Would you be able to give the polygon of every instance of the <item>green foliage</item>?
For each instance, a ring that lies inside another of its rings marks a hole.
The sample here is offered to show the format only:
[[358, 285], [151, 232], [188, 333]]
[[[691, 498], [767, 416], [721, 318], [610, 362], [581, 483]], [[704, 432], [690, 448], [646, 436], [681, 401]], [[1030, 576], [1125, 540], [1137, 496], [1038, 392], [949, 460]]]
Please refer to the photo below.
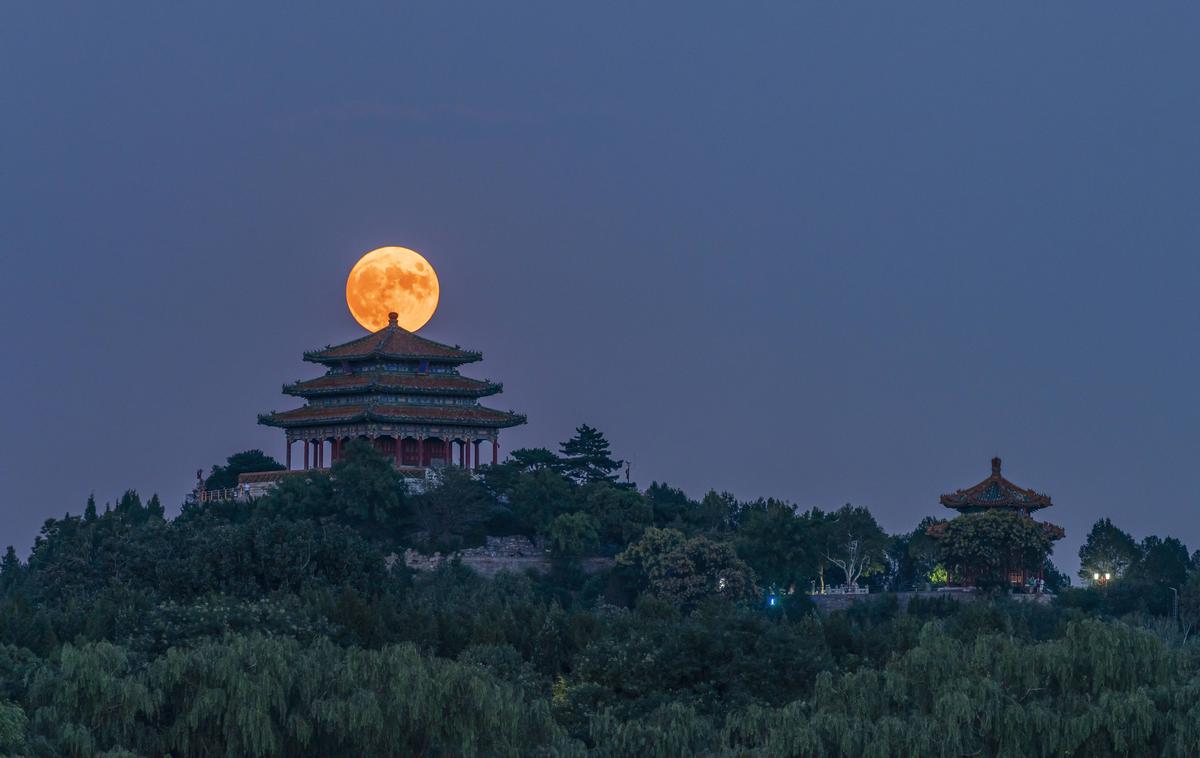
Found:
[[[139, 754], [189, 756], [363, 755], [382, 756], [442, 755], [517, 756], [536, 751], [565, 755], [581, 753], [553, 721], [546, 703], [526, 700], [520, 691], [498, 681], [476, 666], [422, 656], [410, 645], [389, 646], [376, 651], [337, 647], [325, 640], [306, 645], [292, 640], [253, 636], [234, 636], [188, 648], [173, 648], [141, 668], [108, 642], [63, 648], [59, 667], [43, 669], [30, 687], [30, 700], [38, 706], [34, 727], [50, 747], [65, 754], [92, 755], [105, 750], [125, 750]], [[0, 705], [0, 738], [4, 737], [5, 709]]]
[[1140, 559], [1141, 553], [1138, 545], [1131, 536], [1113, 525], [1110, 519], [1104, 518], [1097, 521], [1092, 527], [1084, 544], [1080, 547], [1079, 556], [1081, 567], [1077, 575], [1086, 582], [1091, 582], [1095, 573], [1103, 575], [1107, 573], [1116, 578], [1122, 578], [1128, 569]]
[[889, 539], [867, 508], [848, 505], [826, 515], [817, 526], [822, 558], [840, 570], [846, 584], [857, 584], [858, 579], [880, 573], [884, 570], [884, 558]]
[[654, 526], [682, 525], [684, 519], [689, 512], [695, 509], [696, 505], [682, 490], [672, 487], [664, 483], [653, 482], [644, 494], [651, 507]]
[[631, 545], [617, 557], [618, 562], [635, 568], [643, 575], [648, 589], [652, 594], [682, 608], [690, 608], [713, 598], [737, 602], [756, 596], [755, 577], [752, 569], [739, 559], [729, 545], [716, 542], [702, 536], [688, 537], [677, 530], [652, 528], [646, 530], [639, 541]]
[[[25, 564], [11, 547], [0, 563], [0, 755], [45, 756], [760, 756], [1190, 756], [1200, 754], [1200, 568], [1177, 539], [1147, 537], [1119, 579], [1104, 587], [1062, 591], [1053, 604], [959, 594], [911, 599], [906, 609], [890, 594], [819, 616], [803, 590], [826, 571], [901, 586], [945, 579], [936, 551], [983, 571], [1025, 560], [1058, 582], [1041, 544], [1018, 524], [969, 518], [943, 525], [950, 542], [929, 539], [930, 519], [905, 534], [886, 536], [865, 509], [799, 511], [775, 499], [748, 502], [713, 492], [698, 502], [663, 484], [644, 493], [603, 480], [577, 482], [558, 471], [557, 455], [532, 452], [487, 471], [483, 483], [452, 470], [426, 494], [405, 498], [390, 462], [369, 450], [354, 450], [330, 473], [295, 475], [256, 503], [191, 504], [169, 521], [160, 502], [127, 491], [113, 508], [47, 520]], [[480, 576], [454, 559], [429, 572], [410, 572], [397, 557], [418, 541], [449, 546], [472, 543], [500, 524], [543, 537], [559, 559], [619, 552], [615, 568], [587, 575], [576, 560], [555, 560], [550, 574]], [[1180, 589], [1180, 624], [1171, 620], [1171, 587]], [[780, 601], [765, 608], [758, 577]]]
[[600, 538], [600, 529], [597, 520], [590, 514], [583, 512], [558, 515], [551, 523], [549, 530], [549, 543], [553, 552], [558, 556], [577, 557], [587, 554], [598, 546]]
[[29, 722], [27, 715], [19, 705], [4, 699], [0, 704], [0, 750], [3, 750], [5, 755], [16, 755], [25, 752], [27, 748], [26, 733]]
[[483, 541], [485, 525], [492, 516], [497, 507], [496, 501], [484, 485], [472, 478], [468, 472], [456, 467], [446, 467], [440, 471], [440, 481], [437, 486], [411, 499], [410, 506], [414, 525], [425, 534], [430, 544], [441, 549], [452, 550], [471, 544], [478, 544]]
[[225, 489], [237, 487], [239, 474], [283, 470], [284, 466], [272, 457], [265, 455], [262, 450], [254, 449], [233, 454], [228, 457], [225, 466], [214, 465], [209, 475], [205, 480], [205, 488], [209, 490]]
[[575, 509], [575, 494], [570, 483], [552, 470], [542, 469], [534, 471], [521, 473], [516, 476], [507, 495], [508, 502], [516, 517], [534, 531], [543, 534], [547, 533], [551, 522], [560, 514], [569, 512]]
[[814, 523], [808, 514], [798, 514], [793, 506], [779, 500], [765, 499], [746, 505], [740, 511], [740, 522], [735, 543], [739, 557], [747, 563], [764, 583], [771, 586], [791, 588], [805, 588], [808, 578], [815, 574], [819, 558]]
[[615, 482], [617, 477], [613, 473], [621, 468], [623, 461], [612, 459], [609, 443], [602, 432], [583, 423], [576, 430], [575, 436], [561, 444], [561, 458], [560, 467], [564, 474], [580, 484], [598, 482]]
[[1004, 510], [992, 510], [984, 512], [962, 515], [948, 522], [939, 543], [942, 563], [951, 568], [954, 575], [962, 573], [980, 580], [986, 579], [1002, 583], [1007, 582], [1006, 572], [1024, 570], [1035, 572], [1043, 565], [1052, 549], [1053, 538], [1044, 525], [1027, 516]]
[[398, 533], [407, 523], [408, 513], [405, 507], [401, 478], [388, 458], [376, 450], [367, 441], [355, 440], [346, 446], [338, 460], [331, 468], [332, 492], [332, 504], [335, 510], [362, 527]]
[[[921, 520], [912, 532], [892, 536], [886, 549], [887, 557], [890, 568], [890, 585], [898, 591], [924, 589], [925, 585], [944, 586], [948, 579], [944, 568], [939, 565], [939, 551], [936, 540], [929, 534], [929, 529], [935, 524], [942, 523], [937, 519], [927, 516]], [[941, 568], [941, 575], [935, 580], [932, 576]]]
[[653, 511], [646, 499], [634, 490], [613, 485], [606, 482], [593, 482], [581, 488], [579, 495], [581, 509], [595, 519], [598, 524], [601, 540], [610, 545], [623, 546], [635, 539], [652, 523]]

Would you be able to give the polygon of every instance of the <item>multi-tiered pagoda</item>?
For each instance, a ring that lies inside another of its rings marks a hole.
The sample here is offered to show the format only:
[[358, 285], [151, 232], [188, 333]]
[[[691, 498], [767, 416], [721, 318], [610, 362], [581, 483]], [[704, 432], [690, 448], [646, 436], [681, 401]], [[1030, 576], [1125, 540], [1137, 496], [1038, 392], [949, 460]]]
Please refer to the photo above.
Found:
[[379, 331], [341, 345], [305, 353], [304, 360], [326, 366], [326, 375], [284, 386], [283, 393], [306, 399], [303, 408], [260, 415], [258, 422], [286, 430], [286, 468], [293, 469], [293, 444], [302, 443], [302, 468], [324, 468], [339, 458], [346, 442], [363, 438], [394, 459], [396, 466], [417, 470], [454, 464], [470, 468], [481, 464], [481, 444], [489, 442], [491, 462], [497, 463], [499, 429], [524, 424], [525, 416], [484, 407], [478, 399], [501, 392], [501, 385], [460, 375], [458, 366], [481, 360], [482, 355], [422, 338], [398, 326], [396, 313], [391, 313], [388, 325]]

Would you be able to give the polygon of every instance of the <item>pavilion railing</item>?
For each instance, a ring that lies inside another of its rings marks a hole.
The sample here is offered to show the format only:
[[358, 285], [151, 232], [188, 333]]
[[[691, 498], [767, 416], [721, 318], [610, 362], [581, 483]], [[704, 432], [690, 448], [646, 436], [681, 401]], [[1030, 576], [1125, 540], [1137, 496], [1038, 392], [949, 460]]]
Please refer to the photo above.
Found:
[[230, 501], [238, 499], [239, 491], [236, 487], [228, 488], [209, 490], [201, 490], [196, 493], [196, 501], [200, 503]]

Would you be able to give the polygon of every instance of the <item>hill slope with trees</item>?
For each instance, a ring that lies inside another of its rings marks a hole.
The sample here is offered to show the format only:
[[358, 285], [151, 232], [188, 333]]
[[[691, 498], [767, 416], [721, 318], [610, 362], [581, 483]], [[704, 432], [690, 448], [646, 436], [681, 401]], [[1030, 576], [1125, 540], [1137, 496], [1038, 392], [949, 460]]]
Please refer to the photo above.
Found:
[[[713, 491], [697, 500], [663, 483], [640, 490], [625, 482], [602, 434], [586, 425], [559, 450], [522, 450], [474, 478], [452, 469], [428, 492], [410, 495], [389, 462], [364, 445], [351, 447], [331, 471], [290, 479], [256, 502], [186, 505], [175, 519], [131, 491], [103, 509], [90, 500], [79, 515], [47, 520], [26, 562], [10, 547], [0, 565], [0, 754], [32, 756], [895, 756], [1189, 756], [1200, 754], [1200, 649], [1191, 630], [1200, 618], [1200, 561], [1173, 537], [1135, 540], [1105, 519], [1097, 524], [1080, 554], [1084, 578], [1108, 572], [1109, 582], [1072, 590], [1058, 574], [1053, 604], [1018, 603], [1003, 595], [975, 603], [914, 600], [903, 615], [887, 594], [843, 612], [818, 616], [807, 597], [808, 588], [857, 581], [878, 590], [921, 588], [944, 581], [949, 563], [1016, 550], [1028, 561], [1046, 561], [1050, 544], [988, 542], [994, 528], [955, 527], [953, 541], [933, 539], [930, 518], [904, 534], [888, 535], [864, 507], [804, 510], [772, 498], [747, 502]], [[455, 562], [428, 573], [412, 573], [395, 557], [410, 548], [428, 552], [479, 545], [487, 535], [523, 534], [543, 543], [554, 561], [551, 574], [481, 577]], [[250, 450], [214, 468], [215, 484], [262, 454]], [[585, 575], [580, 557], [612, 555], [613, 569]]]

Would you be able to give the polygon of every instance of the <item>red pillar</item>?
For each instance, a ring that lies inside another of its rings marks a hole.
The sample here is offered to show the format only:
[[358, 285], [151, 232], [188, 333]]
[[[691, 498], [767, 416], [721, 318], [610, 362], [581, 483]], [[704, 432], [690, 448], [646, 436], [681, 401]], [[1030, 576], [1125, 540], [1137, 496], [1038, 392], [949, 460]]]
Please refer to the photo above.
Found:
[[424, 449], [424, 438], [418, 438], [418, 466], [425, 466]]
[[494, 438], [492, 441], [492, 464], [497, 466], [498, 462], [498, 438]]
[[394, 456], [395, 464], [398, 468], [403, 465], [403, 459], [402, 455], [403, 445], [403, 439], [398, 437], [395, 440], [395, 447]]
[[317, 441], [318, 448], [319, 466], [321, 468], [325, 468], [326, 464], [325, 455], [325, 439], [321, 439]]
[[291, 471], [292, 465], [292, 441], [288, 440], [286, 443], [286, 469]]
[[309, 443], [308, 439], [303, 441], [304, 449], [304, 470], [309, 470]]
[[470, 470], [472, 466], [471, 452], [470, 445], [470, 441], [464, 440], [463, 444], [465, 459], [465, 469]]
[[452, 442], [448, 440], [443, 440], [444, 464], [448, 466], [452, 464], [452, 455], [453, 451]]
[[477, 469], [481, 464], [482, 459], [481, 458], [480, 452], [482, 440], [475, 440], [473, 444], [474, 444], [474, 467]]
[[461, 467], [465, 466], [465, 443], [460, 442], [459, 452], [458, 459], [458, 465]]

